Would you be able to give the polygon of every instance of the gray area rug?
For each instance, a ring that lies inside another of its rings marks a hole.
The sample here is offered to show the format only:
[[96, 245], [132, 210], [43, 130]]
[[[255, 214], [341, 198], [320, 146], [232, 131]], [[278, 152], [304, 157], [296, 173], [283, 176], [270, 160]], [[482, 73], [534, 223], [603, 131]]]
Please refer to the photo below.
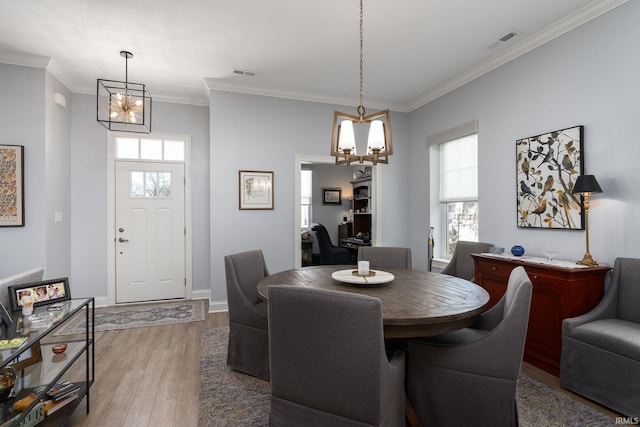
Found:
[[[228, 332], [228, 327], [201, 330], [201, 385], [199, 427], [254, 426], [267, 426], [270, 407], [270, 395], [269, 382], [231, 370], [226, 364]], [[521, 427], [601, 427], [615, 425], [615, 420], [590, 407], [527, 376], [522, 375], [519, 380], [519, 414]]]
[[[113, 330], [146, 327], [200, 321], [205, 320], [205, 300], [195, 300], [189, 301], [181, 300], [181, 301], [106, 307], [95, 308], [95, 332]], [[66, 322], [54, 335], [62, 335], [85, 334], [85, 316], [83, 312]]]

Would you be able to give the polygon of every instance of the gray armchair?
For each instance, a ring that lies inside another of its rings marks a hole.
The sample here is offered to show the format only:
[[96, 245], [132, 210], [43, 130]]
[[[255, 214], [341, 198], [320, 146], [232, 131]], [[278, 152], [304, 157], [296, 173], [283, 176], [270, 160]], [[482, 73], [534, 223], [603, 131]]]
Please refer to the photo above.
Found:
[[562, 327], [562, 349], [560, 373], [560, 385], [629, 417], [640, 417], [640, 259], [624, 258], [616, 258], [614, 266], [612, 279], [603, 300], [591, 311], [578, 317], [564, 319]]
[[408, 395], [417, 416], [424, 426], [456, 426], [493, 427], [518, 425], [517, 400], [517, 382], [522, 362], [532, 291], [532, 285], [523, 267], [516, 267], [510, 275], [505, 296], [492, 308], [483, 314], [480, 319], [473, 327], [432, 338], [428, 341], [410, 341], [408, 353], [407, 384]]
[[260, 378], [269, 379], [269, 357], [267, 303], [261, 299], [257, 292], [256, 286], [258, 281], [269, 275], [262, 251], [254, 250], [225, 256], [225, 266], [229, 319], [229, 338], [227, 363], [231, 368]]
[[412, 269], [412, 259], [411, 248], [397, 247], [384, 247], [362, 246], [358, 248], [358, 261], [365, 260], [370, 262], [370, 268], [394, 268], [392, 267]]
[[492, 244], [480, 242], [458, 241], [452, 258], [447, 266], [441, 272], [442, 274], [446, 274], [473, 281], [475, 273], [475, 266], [471, 254], [489, 252], [490, 248]]
[[405, 426], [404, 354], [398, 350], [389, 361], [385, 352], [381, 303], [379, 299], [351, 293], [278, 285], [269, 287], [269, 319], [271, 370], [271, 403], [270, 426]]

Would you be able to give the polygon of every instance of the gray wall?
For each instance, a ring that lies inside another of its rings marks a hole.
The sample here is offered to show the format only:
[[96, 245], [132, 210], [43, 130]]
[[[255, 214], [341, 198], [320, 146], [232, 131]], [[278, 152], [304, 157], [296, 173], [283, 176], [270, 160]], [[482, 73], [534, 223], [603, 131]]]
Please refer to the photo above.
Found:
[[0, 278], [38, 266], [46, 267], [46, 247], [47, 227], [45, 221], [47, 209], [47, 202], [45, 196], [45, 164], [46, 116], [46, 72], [42, 69], [0, 64], [0, 92], [2, 99], [0, 103], [0, 144], [24, 145], [24, 187], [25, 209], [25, 227], [0, 227]]
[[427, 192], [420, 189], [428, 183], [426, 137], [477, 118], [479, 122], [479, 239], [507, 248], [520, 243], [530, 255], [540, 255], [545, 249], [553, 249], [560, 253], [557, 259], [574, 260], [581, 259], [585, 252], [585, 232], [581, 231], [517, 229], [516, 221], [515, 141], [521, 138], [577, 125], [585, 125], [584, 163], [588, 172], [596, 176], [605, 193], [592, 196], [589, 219], [590, 231], [590, 251], [596, 260], [613, 265], [615, 258], [621, 256], [640, 257], [637, 241], [640, 234], [640, 193], [634, 189], [636, 180], [633, 176], [640, 153], [636, 126], [640, 100], [640, 56], [637, 48], [640, 32], [637, 20], [640, 15], [640, 2], [629, 2], [600, 17], [511, 62], [410, 114], [412, 195], [409, 206], [411, 228], [424, 231], [411, 237], [412, 248], [426, 258], [425, 240], [430, 223], [428, 215]]

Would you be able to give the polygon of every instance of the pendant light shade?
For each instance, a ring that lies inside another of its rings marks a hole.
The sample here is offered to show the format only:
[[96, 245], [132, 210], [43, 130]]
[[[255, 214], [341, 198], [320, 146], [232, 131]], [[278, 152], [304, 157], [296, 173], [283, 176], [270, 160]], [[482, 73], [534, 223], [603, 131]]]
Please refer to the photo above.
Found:
[[128, 82], [128, 59], [134, 57], [132, 53], [125, 51], [119, 52], [125, 59], [125, 81], [97, 79], [97, 121], [110, 131], [117, 131], [147, 133], [151, 133], [151, 120], [152, 100], [145, 84]]

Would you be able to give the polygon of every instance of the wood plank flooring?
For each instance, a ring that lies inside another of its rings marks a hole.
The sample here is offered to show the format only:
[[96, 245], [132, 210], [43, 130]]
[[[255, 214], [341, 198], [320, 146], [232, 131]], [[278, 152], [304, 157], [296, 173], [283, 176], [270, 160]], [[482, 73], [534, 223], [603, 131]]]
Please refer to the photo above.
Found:
[[[91, 389], [90, 414], [86, 414], [85, 401], [81, 402], [70, 422], [70, 426], [102, 427], [126, 426], [131, 427], [197, 427], [198, 421], [200, 382], [200, 328], [210, 328], [228, 325], [228, 313], [208, 313], [206, 321], [96, 333], [95, 383]], [[525, 362], [523, 369], [528, 375], [601, 411], [612, 418], [618, 415], [561, 388], [557, 378]], [[84, 376], [84, 363], [77, 363], [67, 376], [72, 380], [81, 380]]]

